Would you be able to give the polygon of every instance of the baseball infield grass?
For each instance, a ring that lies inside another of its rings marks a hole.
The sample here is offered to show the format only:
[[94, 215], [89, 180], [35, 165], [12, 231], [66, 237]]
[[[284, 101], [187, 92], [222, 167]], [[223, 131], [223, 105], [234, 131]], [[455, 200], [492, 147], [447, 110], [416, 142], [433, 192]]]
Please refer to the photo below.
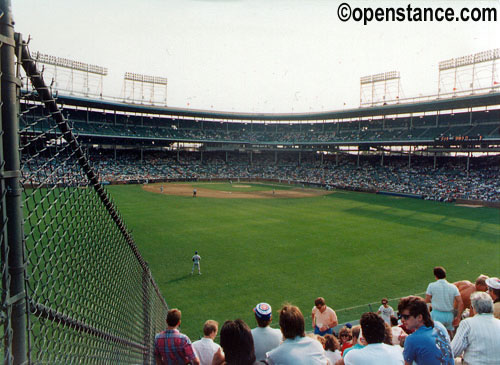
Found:
[[[153, 274], [156, 281], [170, 308], [178, 307], [183, 313], [181, 330], [195, 340], [201, 336], [204, 320], [214, 319], [221, 323], [229, 319], [243, 318], [251, 327], [255, 326], [252, 309], [259, 302], [266, 301], [272, 305], [275, 319], [272, 325], [277, 326], [277, 311], [283, 303], [289, 302], [299, 306], [306, 317], [306, 329], [311, 327], [310, 313], [315, 297], [323, 296], [329, 306], [337, 310], [340, 323], [359, 319], [359, 315], [369, 309], [367, 303], [378, 303], [382, 297], [394, 298], [424, 292], [429, 282], [433, 281], [432, 268], [440, 264], [447, 269], [449, 282], [467, 279], [473, 281], [481, 273], [500, 277], [500, 210], [491, 208], [472, 208], [436, 202], [352, 192], [336, 191], [329, 195], [303, 199], [223, 199], [170, 196], [144, 191], [140, 185], [108, 187]], [[201, 256], [201, 275], [191, 275], [191, 259], [196, 249]], [[361, 306], [352, 310], [341, 310], [352, 306]], [[254, 189], [263, 187], [250, 184]]]

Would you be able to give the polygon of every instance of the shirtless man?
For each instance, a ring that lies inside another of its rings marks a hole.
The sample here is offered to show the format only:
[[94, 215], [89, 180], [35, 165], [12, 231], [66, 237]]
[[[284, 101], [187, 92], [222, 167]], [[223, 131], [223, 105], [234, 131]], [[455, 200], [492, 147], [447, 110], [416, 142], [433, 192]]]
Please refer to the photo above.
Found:
[[485, 275], [480, 275], [476, 280], [474, 284], [467, 280], [465, 280], [453, 283], [458, 289], [463, 302], [464, 308], [471, 308], [471, 303], [470, 298], [471, 294], [477, 291], [483, 291], [483, 292], [487, 291], [486, 279], [489, 277]]

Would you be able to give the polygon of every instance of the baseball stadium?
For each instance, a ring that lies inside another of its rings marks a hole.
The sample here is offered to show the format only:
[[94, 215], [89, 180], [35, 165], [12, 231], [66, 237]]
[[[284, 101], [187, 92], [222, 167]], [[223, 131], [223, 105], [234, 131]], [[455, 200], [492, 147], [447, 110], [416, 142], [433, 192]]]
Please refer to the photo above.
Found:
[[[31, 49], [29, 39], [15, 29], [9, 1], [0, 1], [2, 108], [0, 140], [0, 238], [2, 257], [2, 355], [5, 364], [80, 363], [155, 363], [155, 335], [164, 330], [168, 309], [182, 309], [181, 331], [193, 341], [203, 338], [203, 325], [209, 318], [219, 323], [240, 318], [254, 328], [256, 303], [270, 303], [275, 318], [270, 327], [279, 328], [278, 309], [289, 302], [304, 312], [306, 332], [314, 330], [310, 312], [316, 298], [323, 297], [339, 318], [335, 333], [347, 323], [356, 324], [364, 312], [376, 312], [383, 297], [396, 309], [400, 298], [412, 295], [424, 297], [434, 266], [446, 267], [449, 281], [475, 280], [478, 275], [500, 276], [500, 81], [498, 48], [471, 54], [459, 54], [436, 65], [439, 93], [409, 98], [401, 96], [400, 75], [397, 70], [360, 77], [359, 90], [359, 107], [291, 113], [204, 110], [167, 105], [167, 77], [125, 72], [123, 96], [103, 97], [102, 84], [108, 72], [107, 68]], [[195, 251], [202, 258], [196, 269], [192, 261]]]

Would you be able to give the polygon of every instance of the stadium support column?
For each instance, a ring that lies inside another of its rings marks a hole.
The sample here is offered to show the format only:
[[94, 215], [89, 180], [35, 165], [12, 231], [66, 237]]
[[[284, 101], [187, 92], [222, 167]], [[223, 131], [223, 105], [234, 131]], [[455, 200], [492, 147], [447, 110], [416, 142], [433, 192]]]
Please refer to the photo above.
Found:
[[228, 151], [225, 151], [225, 161], [227, 164], [228, 160]]
[[[12, 332], [5, 327], [7, 337], [2, 341], [7, 345], [12, 344], [11, 353], [13, 357], [13, 364], [22, 364], [27, 363], [26, 323], [27, 319], [26, 307], [25, 278], [26, 273], [24, 252], [23, 231], [23, 215], [20, 176], [19, 132], [19, 107], [18, 98], [21, 81], [17, 78], [15, 64], [15, 55], [14, 24], [11, 11], [12, 7], [10, 0], [0, 0], [0, 11], [4, 14], [0, 19], [0, 34], [2, 43], [0, 47], [1, 77], [1, 91], [0, 148], [1, 148], [0, 157], [4, 157], [3, 166], [0, 165], [1, 177], [4, 181], [0, 185], [1, 202], [5, 193], [5, 210], [7, 218], [6, 227], [8, 250], [8, 258], [2, 257], [2, 260], [6, 260], [10, 283], [8, 290], [6, 298], [2, 298], [2, 304], [7, 300], [11, 309], [9, 320]], [[8, 359], [5, 363], [11, 363]], [[18, 41], [21, 42], [20, 35]]]
[[434, 152], [434, 170], [436, 169], [437, 161], [437, 154], [438, 153]]
[[411, 160], [412, 146], [409, 146], [408, 157], [408, 168], [411, 168]]
[[200, 162], [203, 163], [203, 150], [201, 150], [200, 153]]
[[275, 156], [274, 155], [275, 159], [275, 165], [279, 164], [278, 163], [278, 153], [276, 150], [274, 154]]
[[339, 154], [338, 149], [335, 153], [335, 157], [336, 165], [337, 167], [339, 165], [338, 156], [338, 152]]
[[359, 165], [360, 159], [360, 148], [358, 147], [360, 147], [358, 144], [357, 151], [357, 168], [359, 168], [360, 164]]
[[469, 178], [469, 173], [470, 161], [471, 153], [470, 150], [467, 154], [467, 178]]
[[380, 165], [381, 167], [384, 166], [384, 151], [382, 148], [381, 155], [381, 160]]

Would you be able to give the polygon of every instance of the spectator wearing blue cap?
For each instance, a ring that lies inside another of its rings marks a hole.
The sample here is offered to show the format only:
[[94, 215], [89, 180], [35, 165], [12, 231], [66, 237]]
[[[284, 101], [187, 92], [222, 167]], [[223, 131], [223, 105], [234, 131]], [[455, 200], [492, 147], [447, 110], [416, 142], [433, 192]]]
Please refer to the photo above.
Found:
[[267, 303], [260, 303], [253, 309], [258, 327], [251, 330], [254, 342], [255, 353], [257, 361], [265, 360], [266, 356], [266, 353], [278, 347], [282, 340], [282, 334], [280, 330], [271, 328], [270, 324], [272, 320], [272, 307]]

